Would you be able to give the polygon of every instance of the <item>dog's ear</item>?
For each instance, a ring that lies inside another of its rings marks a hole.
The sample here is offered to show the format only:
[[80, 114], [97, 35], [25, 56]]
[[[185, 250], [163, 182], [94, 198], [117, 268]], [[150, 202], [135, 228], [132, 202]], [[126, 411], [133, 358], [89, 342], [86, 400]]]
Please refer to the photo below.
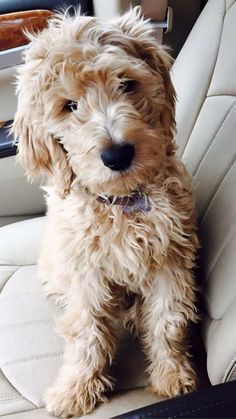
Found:
[[132, 8], [122, 16], [121, 16], [116, 20], [116, 24], [119, 26], [126, 38], [132, 46], [132, 51], [135, 55], [143, 60], [150, 68], [152, 72], [162, 78], [163, 86], [164, 105], [161, 117], [167, 140], [167, 154], [170, 155], [174, 154], [176, 150], [176, 146], [173, 140], [173, 136], [175, 131], [175, 108], [176, 94], [170, 76], [170, 72], [173, 61], [166, 47], [159, 44], [154, 35], [152, 26], [149, 20], [144, 18], [141, 12], [141, 8], [139, 7]]
[[141, 38], [148, 33], [151, 33], [152, 31], [151, 27], [149, 23], [148, 19], [145, 19], [142, 14], [141, 7], [137, 6], [133, 8], [132, 7], [126, 12], [122, 15], [115, 19], [114, 23], [119, 26], [119, 27], [122, 31], [122, 32], [131, 37], [136, 38]]
[[61, 144], [50, 134], [45, 134], [40, 126], [40, 123], [31, 114], [31, 108], [26, 112], [23, 111], [21, 100], [21, 95], [19, 95], [18, 107], [11, 130], [18, 145], [18, 151], [19, 159], [29, 177], [33, 177], [42, 172], [48, 176], [50, 183], [55, 185], [58, 193], [63, 198], [68, 194], [73, 180], [73, 173], [69, 165], [66, 154]]
[[174, 155], [176, 151], [176, 144], [174, 140], [174, 135], [176, 128], [175, 112], [176, 94], [171, 80], [170, 71], [173, 61], [171, 57], [167, 51], [164, 47], [158, 45], [156, 41], [152, 39], [147, 40], [147, 44], [141, 47], [145, 54], [145, 61], [154, 72], [155, 73], [161, 75], [163, 83], [163, 92], [159, 95], [164, 98], [164, 103], [163, 110], [160, 116], [162, 124], [164, 130], [167, 143], [166, 152], [168, 156]]

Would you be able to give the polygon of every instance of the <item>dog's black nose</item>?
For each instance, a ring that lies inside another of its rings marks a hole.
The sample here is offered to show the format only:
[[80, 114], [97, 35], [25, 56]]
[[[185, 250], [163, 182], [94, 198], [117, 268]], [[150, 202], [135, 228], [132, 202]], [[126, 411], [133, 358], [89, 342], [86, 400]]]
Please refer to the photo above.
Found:
[[103, 151], [102, 150], [101, 157], [104, 165], [112, 170], [118, 171], [127, 169], [130, 165], [134, 157], [135, 151], [134, 147], [132, 144], [124, 143], [120, 145], [113, 145]]

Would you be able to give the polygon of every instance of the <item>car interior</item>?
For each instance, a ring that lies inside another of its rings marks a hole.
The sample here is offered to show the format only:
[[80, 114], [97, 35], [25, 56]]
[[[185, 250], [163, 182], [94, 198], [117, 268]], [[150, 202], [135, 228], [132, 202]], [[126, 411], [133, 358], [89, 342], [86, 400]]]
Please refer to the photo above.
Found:
[[59, 310], [52, 301], [44, 296], [37, 274], [37, 263], [46, 215], [42, 176], [30, 183], [17, 159], [17, 147], [9, 130], [13, 120], [17, 104], [15, 80], [18, 67], [23, 63], [22, 53], [28, 48], [28, 41], [21, 29], [39, 31], [46, 27], [49, 18], [55, 11], [67, 9], [72, 15], [79, 6], [82, 14], [110, 19], [133, 6], [140, 5], [145, 16], [151, 19], [154, 31], [160, 42], [170, 47], [171, 54], [174, 58], [171, 75], [177, 96], [176, 111], [178, 153], [192, 175], [196, 201], [200, 247], [196, 275], [201, 291], [201, 323], [194, 331], [194, 359], [199, 377], [199, 389], [194, 393], [171, 400], [164, 400], [148, 390], [144, 357], [138, 343], [126, 331], [121, 331], [118, 357], [112, 367], [116, 382], [115, 389], [108, 397], [108, 403], [98, 405], [94, 412], [82, 417], [94, 419], [109, 419], [113, 417], [133, 418], [236, 417], [236, 256], [236, 167], [235, 163], [236, 147], [236, 109], [235, 105], [236, 87], [236, 0], [171, 0], [167, 1], [159, 0], [0, 0], [0, 7], [0, 416], [6, 419], [51, 418], [44, 406], [43, 395], [54, 380], [61, 364], [63, 352], [63, 341], [56, 333], [53, 321]]

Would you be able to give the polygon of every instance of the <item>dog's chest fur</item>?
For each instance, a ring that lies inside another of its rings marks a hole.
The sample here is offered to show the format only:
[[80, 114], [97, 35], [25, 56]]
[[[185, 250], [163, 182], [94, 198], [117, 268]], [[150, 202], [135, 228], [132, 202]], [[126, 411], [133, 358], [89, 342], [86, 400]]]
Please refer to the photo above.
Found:
[[158, 266], [160, 267], [165, 249], [165, 244], [160, 242], [153, 218], [146, 214], [134, 213], [128, 215], [124, 214], [122, 208], [111, 208], [105, 217], [96, 217], [95, 225], [91, 225], [90, 236], [86, 240], [88, 244], [87, 249], [90, 249], [88, 257], [91, 263], [96, 266], [100, 266], [108, 278], [122, 285], [126, 285], [127, 283], [135, 288], [149, 279], [154, 274]]
[[66, 249], [68, 249], [68, 258], [76, 270], [85, 272], [90, 269], [99, 270], [107, 279], [120, 285], [128, 286], [135, 291], [142, 285], [151, 281], [161, 267], [166, 256], [169, 243], [171, 221], [165, 214], [171, 211], [167, 205], [157, 210], [153, 202], [151, 211], [147, 213], [137, 212], [125, 214], [121, 207], [113, 206], [109, 207], [94, 200], [88, 203], [80, 197], [73, 195], [59, 206], [57, 220], [59, 231], [59, 241], [66, 263]]

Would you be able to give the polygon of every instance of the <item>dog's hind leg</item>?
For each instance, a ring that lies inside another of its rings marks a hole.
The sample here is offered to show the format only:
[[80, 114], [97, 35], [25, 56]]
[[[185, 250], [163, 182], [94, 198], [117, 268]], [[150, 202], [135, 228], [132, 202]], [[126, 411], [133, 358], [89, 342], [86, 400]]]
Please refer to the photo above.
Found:
[[[45, 398], [47, 410], [57, 416], [69, 417], [67, 416], [79, 416], [87, 413], [93, 410], [97, 402], [101, 402], [106, 400], [104, 392], [112, 388], [112, 381], [108, 375], [107, 370], [113, 359], [116, 346], [116, 335], [114, 326], [117, 307], [115, 302], [109, 294], [109, 290], [98, 286], [99, 282], [95, 271], [90, 271], [78, 288], [73, 290], [74, 296], [71, 292], [70, 298], [65, 313], [58, 323], [58, 331], [66, 340], [64, 362], [61, 368], [55, 385], [47, 391]], [[88, 274], [90, 278], [88, 281]]]
[[150, 375], [150, 383], [152, 391], [162, 396], [173, 397], [196, 389], [196, 377], [190, 361], [190, 356], [188, 352], [188, 330], [190, 321], [196, 322], [198, 318], [196, 313], [195, 302], [195, 291], [191, 274], [189, 271], [183, 271], [176, 266], [162, 271], [155, 280], [152, 286], [147, 291], [141, 310], [141, 337], [143, 344], [149, 363], [148, 371]]

